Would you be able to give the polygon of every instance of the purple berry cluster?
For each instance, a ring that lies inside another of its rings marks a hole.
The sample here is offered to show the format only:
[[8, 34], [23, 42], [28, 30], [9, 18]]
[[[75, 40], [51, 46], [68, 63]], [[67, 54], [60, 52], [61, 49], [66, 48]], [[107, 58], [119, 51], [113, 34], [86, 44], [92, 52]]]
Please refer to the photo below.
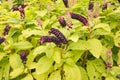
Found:
[[23, 50], [20, 54], [20, 56], [22, 60], [23, 64], [26, 64], [27, 59], [26, 56], [26, 52], [24, 51]]
[[71, 17], [72, 19], [76, 19], [83, 23], [85, 26], [89, 26], [89, 24], [86, 18], [85, 17], [78, 14], [76, 14], [72, 12], [70, 12]]
[[6, 39], [4, 37], [0, 37], [0, 44], [2, 44]]
[[14, 6], [10, 9], [13, 11], [19, 11], [20, 13], [21, 18], [24, 19], [25, 17], [25, 13], [24, 8], [28, 5], [22, 4], [18, 6]]
[[3, 34], [4, 36], [7, 35], [11, 27], [10, 25], [6, 25], [6, 28], [5, 26]]
[[63, 0], [63, 2], [66, 8], [69, 8], [68, 1], [69, 0]]
[[53, 36], [42, 36], [39, 41], [41, 44], [45, 42], [52, 42], [58, 45], [60, 45], [60, 40], [57, 38]]
[[57, 29], [53, 28], [51, 28], [49, 32], [51, 35], [51, 33], [55, 35], [60, 41], [62, 43], [67, 44], [68, 42], [64, 35]]
[[58, 19], [59, 22], [62, 27], [65, 27], [66, 26], [66, 22], [64, 18], [65, 17], [59, 16]]
[[60, 46], [62, 43], [65, 44], [69, 43], [68, 42], [64, 35], [57, 29], [53, 28], [51, 28], [49, 32], [51, 35], [51, 33], [55, 35], [56, 36], [42, 36], [39, 41], [41, 43], [47, 42], [51, 42], [55, 43], [55, 44]]

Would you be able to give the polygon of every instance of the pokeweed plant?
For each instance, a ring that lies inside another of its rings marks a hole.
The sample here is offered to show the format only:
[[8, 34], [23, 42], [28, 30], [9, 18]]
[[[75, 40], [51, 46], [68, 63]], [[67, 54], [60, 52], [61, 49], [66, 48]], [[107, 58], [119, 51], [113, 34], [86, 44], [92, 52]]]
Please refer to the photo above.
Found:
[[120, 20], [120, 5], [119, 0], [94, 0], [91, 2], [88, 0], [23, 0], [10, 0], [6, 1], [2, 0], [0, 2], [0, 80], [29, 80], [27, 79], [34, 80], [119, 80], [120, 78]]

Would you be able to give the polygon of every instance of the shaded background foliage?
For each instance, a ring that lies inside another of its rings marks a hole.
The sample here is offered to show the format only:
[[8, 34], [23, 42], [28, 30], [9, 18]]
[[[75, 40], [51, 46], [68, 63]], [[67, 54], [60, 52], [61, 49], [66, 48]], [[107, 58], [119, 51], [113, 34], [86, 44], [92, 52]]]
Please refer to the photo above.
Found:
[[[2, 0], [0, 2], [0, 40], [2, 40], [0, 46], [0, 80], [119, 80], [120, 78], [120, 21], [120, 5], [119, 0], [92, 0], [93, 5], [93, 9], [89, 8], [90, 0], [69, 0], [68, 3], [69, 7], [65, 7], [65, 6], [62, 0], [23, 0], [10, 0], [6, 1]], [[55, 36], [52, 34], [47, 33], [49, 32], [52, 27], [60, 31], [64, 35], [68, 42], [67, 44], [63, 44], [59, 46], [53, 43], [45, 42], [47, 43], [39, 43], [40, 38], [43, 36]], [[68, 12], [72, 12], [78, 14], [85, 17], [89, 23], [89, 25], [85, 25], [80, 21], [71, 18]], [[66, 26], [62, 27], [62, 26], [59, 22], [58, 17], [61, 16], [66, 20]], [[21, 15], [21, 4], [28, 4], [24, 9], [25, 14]], [[18, 11], [12, 11], [13, 6], [18, 6]]]

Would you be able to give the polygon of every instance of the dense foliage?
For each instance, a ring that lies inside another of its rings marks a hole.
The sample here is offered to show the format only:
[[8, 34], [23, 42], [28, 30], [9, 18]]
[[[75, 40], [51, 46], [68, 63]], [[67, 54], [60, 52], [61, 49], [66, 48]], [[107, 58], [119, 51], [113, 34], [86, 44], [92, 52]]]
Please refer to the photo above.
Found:
[[118, 0], [60, 0], [24, 0], [26, 1], [20, 0], [1, 0], [0, 3], [0, 80], [119, 80], [120, 78], [120, 1]]

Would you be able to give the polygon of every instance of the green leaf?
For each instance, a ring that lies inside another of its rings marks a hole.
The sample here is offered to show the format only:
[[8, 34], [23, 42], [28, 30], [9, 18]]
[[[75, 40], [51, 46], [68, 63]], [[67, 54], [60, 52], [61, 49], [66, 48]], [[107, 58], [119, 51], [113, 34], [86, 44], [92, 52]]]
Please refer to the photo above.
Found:
[[34, 80], [32, 76], [33, 75], [28, 74], [26, 77], [21, 79], [22, 80]]
[[68, 49], [77, 50], [87, 50], [88, 49], [87, 46], [88, 46], [87, 41], [81, 40], [78, 41], [74, 43], [71, 43], [68, 47]]
[[107, 76], [105, 80], [116, 80], [111, 76]]
[[86, 70], [84, 68], [80, 67], [79, 66], [80, 70], [80, 73], [83, 73], [81, 74], [82, 80], [88, 80], [88, 76]]
[[0, 80], [9, 80], [9, 76], [10, 66], [9, 61], [7, 57], [4, 57], [0, 62]]
[[40, 47], [36, 47], [33, 52], [33, 55], [36, 56], [39, 54], [44, 53], [42, 52], [46, 52], [46, 46], [38, 46]]
[[82, 80], [81, 77], [80, 69], [75, 65], [75, 64], [71, 66], [67, 64], [64, 64], [63, 69], [64, 67], [65, 75], [65, 80]]
[[111, 32], [110, 27], [108, 24], [104, 23], [101, 23], [93, 27], [93, 30], [92, 35], [105, 35], [110, 34], [110, 30]]
[[23, 41], [15, 43], [12, 45], [12, 48], [20, 50], [24, 50], [29, 49], [33, 47], [31, 43], [27, 41]]
[[61, 80], [60, 70], [53, 72], [48, 79], [49, 80]]
[[43, 58], [40, 58], [37, 64], [36, 68], [36, 72], [37, 74], [41, 74], [47, 72], [50, 68], [52, 66], [53, 60], [45, 56], [41, 57]]
[[99, 58], [101, 54], [103, 46], [102, 48], [102, 46], [101, 42], [97, 39], [89, 39], [88, 42], [88, 46], [89, 50], [93, 56], [96, 56], [94, 57]]
[[65, 58], [69, 58], [69, 57], [73, 59], [74, 61], [75, 62], [76, 62], [80, 59], [84, 52], [85, 51], [75, 50], [71, 50], [73, 51], [68, 51], [64, 56]]
[[101, 80], [101, 78], [100, 73], [97, 72], [94, 66], [91, 61], [88, 61], [87, 64], [87, 72], [90, 80]]
[[33, 35], [42, 35], [42, 32], [39, 30], [35, 30], [27, 29], [22, 31], [22, 35], [26, 38], [27, 38]]
[[19, 55], [14, 53], [15, 54], [10, 54], [10, 56], [9, 60], [11, 68], [15, 69], [19, 68], [24, 69], [24, 66], [21, 59]]
[[36, 11], [37, 15], [41, 17], [43, 17], [47, 14], [47, 10], [46, 9], [41, 11]]
[[98, 72], [102, 74], [105, 73], [106, 73], [106, 67], [101, 59], [96, 59], [92, 61], [93, 64], [95, 68]]
[[53, 59], [55, 62], [59, 64], [61, 61], [61, 49], [58, 48], [54, 50]]
[[115, 46], [116, 46], [120, 48], [120, 31], [117, 31], [114, 37]]
[[2, 58], [6, 56], [6, 54], [1, 52], [0, 53], [0, 60], [1, 62]]
[[117, 63], [120, 67], [120, 49], [117, 55], [118, 55], [118, 57]]
[[48, 74], [49, 73], [38, 74], [35, 72], [34, 71], [33, 75], [36, 80], [40, 80], [38, 79], [43, 80], [47, 80]]
[[18, 76], [24, 73], [22, 72], [25, 71], [21, 68], [16, 68], [18, 69], [14, 69], [10, 74], [10, 79], [16, 78]]
[[77, 42], [79, 38], [79, 35], [75, 33], [69, 37], [69, 39], [75, 42]]

